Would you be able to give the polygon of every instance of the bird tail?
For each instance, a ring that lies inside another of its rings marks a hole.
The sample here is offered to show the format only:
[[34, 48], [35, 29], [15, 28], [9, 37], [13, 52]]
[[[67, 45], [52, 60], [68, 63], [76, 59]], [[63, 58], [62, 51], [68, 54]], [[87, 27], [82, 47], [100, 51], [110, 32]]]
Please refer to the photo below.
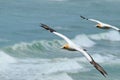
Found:
[[107, 74], [108, 76], [107, 72], [102, 68], [104, 67], [102, 67], [97, 63], [93, 60], [94, 61], [90, 62], [90, 63], [102, 74], [105, 78]]

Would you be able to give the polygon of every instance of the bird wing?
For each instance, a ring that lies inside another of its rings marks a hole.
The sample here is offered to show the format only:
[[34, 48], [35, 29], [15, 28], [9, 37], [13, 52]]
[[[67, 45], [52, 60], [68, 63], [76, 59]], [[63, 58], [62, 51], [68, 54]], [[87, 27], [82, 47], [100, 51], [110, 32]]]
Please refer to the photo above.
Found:
[[71, 45], [72, 44], [73, 46], [73, 42], [68, 38], [62, 34], [57, 32], [53, 32], [53, 33], [62, 38], [69, 44]]
[[88, 20], [94, 22], [101, 24], [102, 24], [102, 22], [98, 20], [92, 19], [87, 18], [83, 16], [79, 16], [83, 19]]
[[90, 21], [95, 22], [100, 24], [104, 23], [100, 21], [95, 19], [87, 19]]
[[71, 45], [72, 44], [73, 46], [73, 42], [68, 38], [62, 34], [55, 31], [55, 30], [44, 24], [41, 24], [41, 28], [42, 27], [47, 30], [48, 30], [52, 33], [53, 33], [58, 36], [64, 39], [67, 43]]
[[87, 53], [87, 52], [83, 50], [78, 48], [77, 46], [76, 49], [77, 50], [82, 53], [93, 66], [105, 77], [106, 77], [107, 73], [103, 68], [104, 67], [102, 67], [96, 62], [94, 60], [91, 56], [91, 55]]
[[115, 30], [120, 31], [120, 29], [115, 26], [110, 25], [108, 26]]

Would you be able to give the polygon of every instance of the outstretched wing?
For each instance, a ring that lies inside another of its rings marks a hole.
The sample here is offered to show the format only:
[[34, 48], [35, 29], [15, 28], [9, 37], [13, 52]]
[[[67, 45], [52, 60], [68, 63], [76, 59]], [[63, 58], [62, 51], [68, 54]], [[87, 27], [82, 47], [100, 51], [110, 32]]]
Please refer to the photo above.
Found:
[[53, 33], [58, 36], [62, 38], [69, 44], [73, 44], [73, 42], [68, 38], [62, 34], [55, 31], [55, 30], [44, 24], [41, 24], [41, 28], [42, 27], [47, 30], [48, 30], [52, 33]]
[[76, 47], [76, 51], [77, 50], [82, 53], [93, 66], [105, 77], [106, 77], [107, 73], [99, 64], [94, 61], [94, 60], [87, 52]]
[[109, 27], [115, 30], [120, 31], [120, 29], [115, 26], [109, 25]]
[[90, 19], [83, 16], [79, 16], [83, 19], [88, 20], [94, 22], [101, 24], [104, 22], [98, 21], [100, 20]]
[[41, 27], [43, 27], [45, 29], [50, 31], [51, 32], [57, 32], [55, 30], [46, 25], [41, 23]]

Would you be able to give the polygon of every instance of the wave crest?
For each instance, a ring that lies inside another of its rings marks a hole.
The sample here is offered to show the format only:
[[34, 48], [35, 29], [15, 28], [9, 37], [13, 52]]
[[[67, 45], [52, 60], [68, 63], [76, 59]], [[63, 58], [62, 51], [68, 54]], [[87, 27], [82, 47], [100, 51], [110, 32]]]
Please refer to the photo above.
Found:
[[77, 35], [73, 40], [75, 43], [83, 47], [91, 47], [95, 45], [96, 43], [90, 39], [87, 35], [83, 34], [81, 35]]
[[120, 33], [116, 31], [108, 31], [110, 32], [96, 34], [90, 35], [89, 36], [91, 39], [96, 40], [103, 40], [116, 41], [120, 41]]
[[[34, 41], [30, 43], [22, 42], [18, 44], [12, 45], [14, 46], [10, 46], [4, 49], [8, 51], [12, 51], [17, 52], [15, 51], [20, 52], [27, 51], [31, 52], [29, 51], [35, 51], [36, 52], [37, 51], [42, 52], [46, 50], [52, 50], [50, 49], [55, 50], [61, 49], [60, 48], [61, 46], [66, 43], [64, 40], [50, 40], [52, 41], [46, 40], [42, 40], [38, 41]], [[91, 47], [96, 44], [95, 43], [95, 42], [88, 38], [87, 35], [81, 34], [83, 35], [78, 35], [73, 39], [71, 40], [80, 46], [85, 47]]]

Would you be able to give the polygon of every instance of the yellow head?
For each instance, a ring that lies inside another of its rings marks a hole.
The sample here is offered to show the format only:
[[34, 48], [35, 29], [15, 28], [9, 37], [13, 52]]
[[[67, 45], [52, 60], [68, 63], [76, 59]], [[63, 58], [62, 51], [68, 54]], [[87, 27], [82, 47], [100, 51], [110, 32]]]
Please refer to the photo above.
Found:
[[62, 49], [69, 49], [69, 44], [64, 44], [66, 45], [63, 45]]

